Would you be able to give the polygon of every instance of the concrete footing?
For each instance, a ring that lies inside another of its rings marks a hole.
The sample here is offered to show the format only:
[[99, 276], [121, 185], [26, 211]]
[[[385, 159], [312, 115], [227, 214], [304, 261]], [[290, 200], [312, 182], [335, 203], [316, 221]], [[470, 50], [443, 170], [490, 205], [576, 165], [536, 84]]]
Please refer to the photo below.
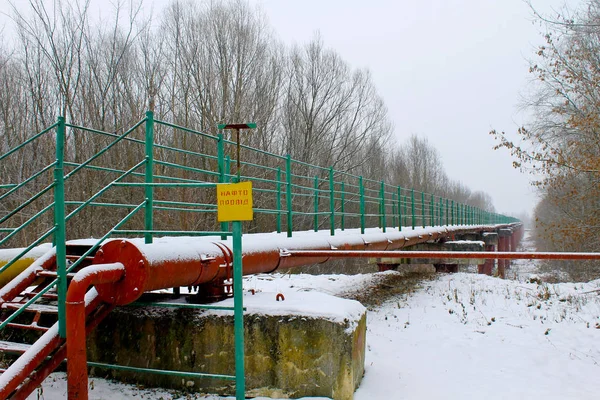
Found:
[[[343, 400], [351, 399], [362, 378], [364, 370], [366, 324], [366, 310], [360, 303], [314, 292], [287, 292], [285, 302], [276, 302], [276, 293], [245, 294], [244, 300], [247, 311], [244, 315], [246, 380], [247, 396], [258, 396], [291, 398], [320, 396]], [[112, 312], [88, 338], [89, 361], [146, 368], [234, 375], [234, 344], [232, 312], [150, 307], [123, 307]], [[93, 374], [150, 386], [224, 395], [232, 395], [235, 391], [234, 382], [216, 379], [175, 377], [171, 376], [113, 370], [92, 369]], [[229, 305], [230, 300], [216, 304]]]

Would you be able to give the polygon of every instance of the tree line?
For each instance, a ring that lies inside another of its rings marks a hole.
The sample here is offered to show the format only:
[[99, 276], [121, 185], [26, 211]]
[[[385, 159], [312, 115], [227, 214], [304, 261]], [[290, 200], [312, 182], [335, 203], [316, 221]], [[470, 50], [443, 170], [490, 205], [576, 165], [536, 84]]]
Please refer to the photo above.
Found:
[[[557, 16], [549, 18], [533, 10], [536, 20], [543, 28], [544, 43], [537, 48], [529, 70], [534, 79], [524, 105], [532, 114], [530, 122], [518, 130], [518, 140], [513, 140], [503, 132], [491, 131], [499, 141], [497, 147], [507, 148], [515, 158], [514, 167], [533, 174], [541, 199], [535, 209], [535, 237], [538, 250], [595, 252], [600, 250], [600, 123], [600, 0], [586, 0], [576, 9], [563, 8]], [[573, 279], [582, 280], [597, 278], [600, 270], [597, 262], [578, 263], [565, 262], [552, 264]]]
[[[394, 127], [383, 99], [377, 91], [369, 71], [352, 67], [317, 35], [306, 44], [287, 46], [279, 40], [261, 9], [242, 0], [216, 1], [173, 1], [153, 19], [144, 15], [141, 2], [119, 0], [111, 3], [112, 10], [103, 12], [100, 20], [92, 19], [92, 0], [62, 1], [28, 0], [26, 8], [21, 2], [11, 12], [16, 37], [0, 44], [0, 155], [50, 125], [62, 114], [68, 122], [120, 135], [151, 109], [162, 120], [214, 135], [219, 123], [249, 121], [257, 122], [257, 129], [245, 138], [245, 144], [276, 154], [289, 154], [297, 160], [399, 185], [445, 197], [490, 211], [495, 211], [490, 196], [482, 192], [474, 192], [460, 182], [448, 178], [435, 148], [426, 138], [412, 136], [399, 145], [393, 140]], [[28, 152], [15, 154], [11, 162], [0, 162], [0, 173], [8, 182], [19, 183], [54, 160], [53, 138], [49, 137], [35, 142]], [[66, 151], [71, 162], [81, 163], [106, 146], [110, 139], [68, 130]], [[162, 145], [210, 153], [209, 144], [204, 138], [174, 134], [165, 128], [156, 132], [156, 141]], [[143, 146], [122, 143], [117, 152], [103, 154], [102, 163], [124, 169], [144, 156]], [[113, 211], [101, 210], [87, 218], [88, 223], [74, 229], [74, 236], [88, 236], [102, 230], [102, 215]], [[0, 217], [41, 188], [40, 184], [23, 190], [0, 204]], [[76, 177], [80, 189], [92, 193], [104, 183], [93, 171], [83, 172]], [[186, 220], [168, 220], [164, 224], [178, 226], [189, 224]], [[135, 196], [123, 188], [117, 196], [133, 200]], [[189, 155], [165, 155], [166, 161], [176, 161]], [[188, 202], [190, 197], [182, 192], [173, 196]]]

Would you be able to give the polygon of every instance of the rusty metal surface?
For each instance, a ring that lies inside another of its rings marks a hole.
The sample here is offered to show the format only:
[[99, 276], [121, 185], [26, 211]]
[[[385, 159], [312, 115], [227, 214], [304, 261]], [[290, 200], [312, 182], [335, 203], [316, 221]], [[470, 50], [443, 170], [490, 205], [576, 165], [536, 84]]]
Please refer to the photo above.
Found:
[[380, 258], [384, 257], [389, 258], [393, 257], [402, 258], [435, 258], [439, 259], [448, 258], [481, 259], [492, 259], [509, 260], [514, 259], [567, 260], [600, 260], [600, 253], [580, 253], [558, 252], [464, 252], [442, 251], [350, 251], [337, 250], [321, 251], [291, 250], [289, 251], [282, 251], [282, 257], [293, 257], [320, 258], [324, 257], [343, 258]]
[[88, 399], [87, 381], [88, 383], [86, 344], [86, 315], [85, 298], [88, 288], [96, 284], [114, 283], [120, 281], [125, 273], [125, 268], [122, 263], [112, 263], [114, 264], [99, 265], [85, 268], [78, 272], [71, 282], [67, 293], [66, 304], [67, 332], [67, 365], [68, 399]]

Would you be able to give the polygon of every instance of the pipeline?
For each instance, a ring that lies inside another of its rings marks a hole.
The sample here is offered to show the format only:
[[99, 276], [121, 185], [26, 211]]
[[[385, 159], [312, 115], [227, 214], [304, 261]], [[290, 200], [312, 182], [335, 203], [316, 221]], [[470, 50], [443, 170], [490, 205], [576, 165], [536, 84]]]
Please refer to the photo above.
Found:
[[[67, 368], [70, 399], [87, 399], [86, 334], [86, 309], [84, 299], [86, 292], [91, 285], [95, 286], [98, 299], [112, 306], [129, 304], [148, 291], [185, 286], [199, 286], [231, 278], [233, 255], [229, 241], [210, 242], [205, 240], [188, 241], [184, 240], [158, 240], [152, 244], [117, 239], [106, 242], [96, 252], [92, 265], [79, 271], [72, 280], [67, 293], [66, 315], [67, 321]], [[247, 235], [243, 244], [243, 275], [273, 272], [278, 269], [322, 263], [347, 251], [358, 254], [381, 254], [388, 257], [403, 248], [430, 241], [451, 239], [456, 235], [477, 232], [494, 232], [500, 228], [520, 228], [513, 225], [442, 227], [411, 231], [388, 230], [385, 234], [377, 230], [365, 234], [349, 231], [333, 236], [312, 233], [303, 237], [287, 238], [270, 235]], [[18, 284], [9, 284], [0, 290], [0, 301], [35, 281], [35, 272], [54, 263], [55, 254], [51, 251], [31, 264], [21, 276], [27, 277]], [[54, 328], [48, 340], [54, 345], [58, 338]], [[15, 389], [12, 385], [3, 388], [6, 394]], [[47, 352], [36, 355], [36, 360], [46, 358]], [[37, 363], [25, 356], [29, 367]], [[457, 252], [445, 257], [456, 258]], [[478, 258], [484, 258], [481, 253], [476, 253]]]
[[471, 252], [449, 251], [354, 251], [333, 250], [329, 251], [282, 251], [282, 256], [292, 257], [313, 258], [320, 258], [325, 256], [336, 258], [418, 258], [441, 259], [497, 259], [504, 260], [517, 259], [540, 260], [600, 260], [600, 253], [547, 252]]
[[[232, 257], [231, 245], [228, 241], [212, 242], [203, 241], [187, 242], [167, 241], [150, 244], [137, 243], [129, 240], [112, 240], [101, 246], [94, 258], [94, 264], [122, 263], [126, 271], [124, 279], [116, 283], [97, 284], [96, 288], [101, 298], [109, 304], [122, 305], [128, 304], [138, 299], [144, 292], [167, 288], [186, 286], [199, 286], [215, 281], [228, 279], [231, 275]], [[335, 255], [333, 251], [376, 251], [387, 252], [434, 240], [443, 240], [451, 238], [458, 234], [495, 231], [500, 226], [471, 226], [467, 227], [443, 227], [404, 232], [389, 230], [385, 233], [380, 232], [363, 234], [350, 232], [334, 236], [318, 235], [308, 235], [304, 238], [287, 238], [259, 235], [244, 238], [243, 249], [243, 274], [247, 275], [273, 272], [278, 269], [283, 269], [326, 262]], [[288, 256], [290, 252], [302, 250], [317, 251], [329, 251], [325, 253], [312, 253], [309, 257], [297, 252], [292, 258]]]
[[85, 299], [88, 288], [93, 285], [116, 283], [122, 279], [125, 273], [125, 269], [121, 263], [91, 266], [83, 269], [76, 274], [69, 286], [66, 301], [67, 341], [66, 353], [67, 357], [68, 398], [74, 400], [86, 400], [88, 396], [87, 384], [88, 382], [86, 344], [86, 322]]

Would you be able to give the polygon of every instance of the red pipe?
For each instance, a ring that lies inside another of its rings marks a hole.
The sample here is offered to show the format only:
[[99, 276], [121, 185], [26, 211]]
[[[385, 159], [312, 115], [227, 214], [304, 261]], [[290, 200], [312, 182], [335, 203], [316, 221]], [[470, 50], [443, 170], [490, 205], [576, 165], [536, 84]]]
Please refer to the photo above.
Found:
[[86, 346], [86, 325], [85, 296], [88, 289], [91, 285], [114, 283], [120, 281], [125, 274], [125, 268], [122, 263], [113, 263], [87, 267], [79, 271], [70, 283], [66, 299], [67, 345], [67, 361], [68, 399], [75, 400], [86, 400], [88, 396], [87, 386], [88, 382]]
[[[11, 397], [11, 400], [26, 400], [29, 396], [44, 380], [52, 372], [66, 359], [66, 345], [64, 342], [61, 347], [34, 372], [25, 381], [14, 393]], [[114, 307], [105, 303], [104, 306], [100, 311], [86, 326], [86, 334], [89, 334]], [[86, 315], [88, 315], [103, 303], [97, 294], [91, 298], [86, 298]]]
[[[183, 246], [170, 243], [136, 244], [126, 240], [113, 240], [103, 245], [95, 255], [94, 264], [122, 262], [127, 272], [125, 278], [116, 284], [99, 284], [95, 286], [104, 302], [121, 306], [135, 301], [145, 292], [165, 288], [202, 285], [209, 282], [227, 279], [231, 273], [232, 252], [227, 242], [205, 243], [195, 243]], [[348, 234], [337, 236], [318, 236], [290, 240], [276, 237], [267, 242], [259, 242], [254, 246], [245, 244], [243, 258], [243, 275], [268, 273], [281, 268], [288, 268], [325, 262], [330, 258], [329, 253], [323, 253], [318, 257], [281, 257], [281, 251], [286, 248], [290, 250], [321, 250], [328, 251], [339, 248], [351, 250], [395, 250], [416, 244], [450, 237], [455, 234], [479, 231], [495, 231], [500, 226], [473, 226], [459, 228], [447, 227], [426, 231], [392, 231], [367, 234]]]
[[362, 258], [381, 258], [385, 257], [390, 258], [433, 258], [437, 259], [450, 258], [455, 259], [459, 258], [470, 259], [498, 259], [502, 260], [519, 259], [540, 259], [563, 260], [600, 260], [600, 253], [580, 253], [558, 252], [496, 252], [492, 253], [488, 252], [470, 252], [448, 251], [342, 251], [338, 250], [322, 251], [314, 251], [292, 250], [293, 251], [282, 252], [282, 256], [300, 257], [313, 258], [311, 257]]
[[61, 339], [58, 334], [58, 325], [55, 325], [38, 339], [35, 346], [30, 347], [25, 353], [21, 355], [15, 363], [0, 376], [0, 399], [6, 399], [28, 376], [60, 343]]

